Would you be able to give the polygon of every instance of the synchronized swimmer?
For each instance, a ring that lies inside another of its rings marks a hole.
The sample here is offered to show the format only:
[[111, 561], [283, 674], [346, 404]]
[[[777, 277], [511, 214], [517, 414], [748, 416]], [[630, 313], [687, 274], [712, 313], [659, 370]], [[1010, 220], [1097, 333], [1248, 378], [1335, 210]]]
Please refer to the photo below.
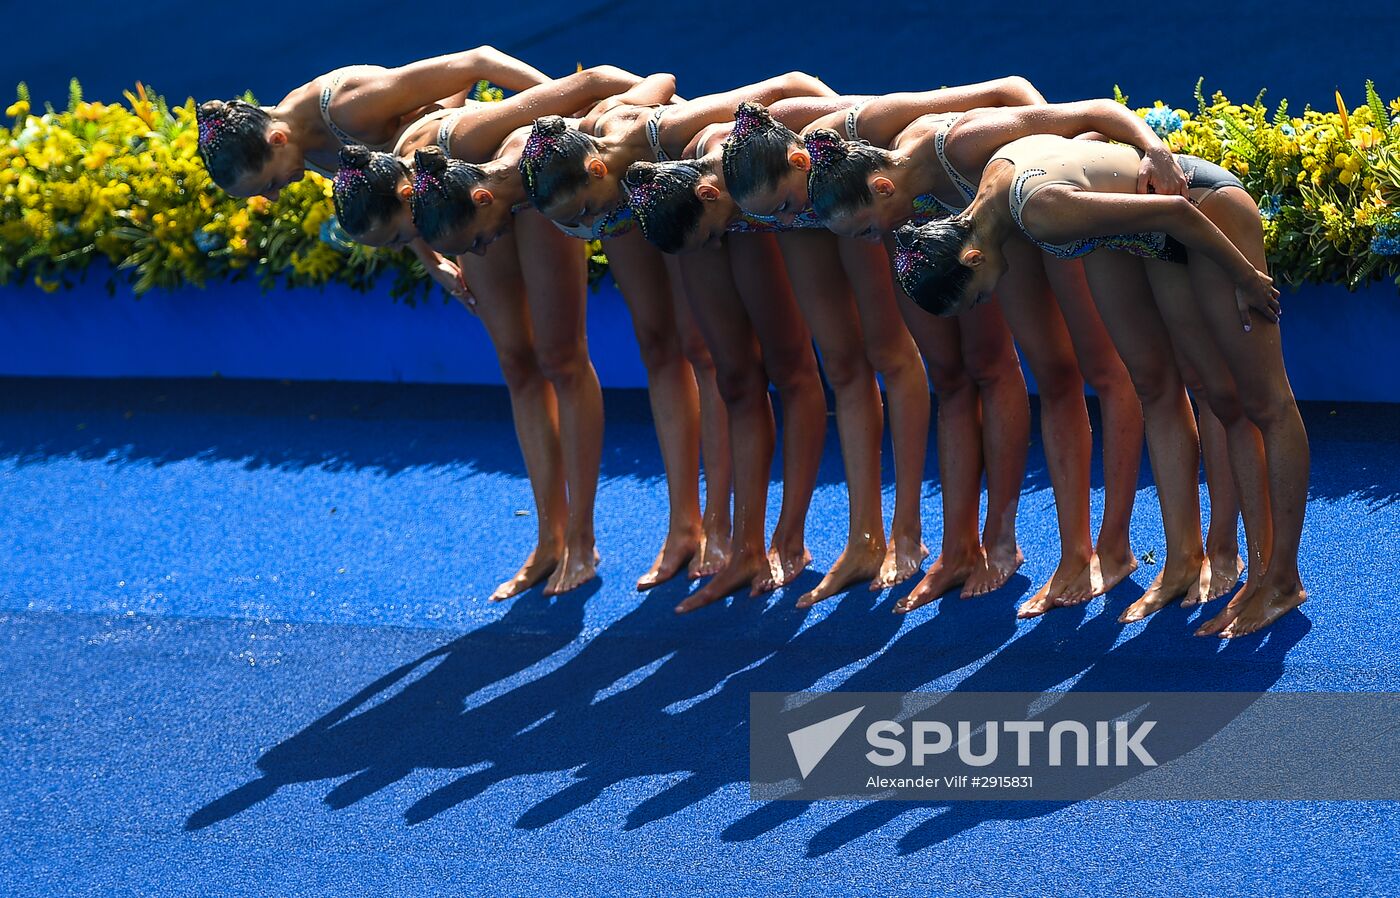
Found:
[[[919, 505], [931, 418], [936, 431], [944, 523], [938, 554], [894, 610], [904, 614], [957, 589], [965, 599], [1003, 588], [1024, 561], [1015, 532], [1031, 422], [1021, 358], [1035, 376], [1062, 554], [1052, 575], [1020, 605], [1022, 618], [1081, 603], [1116, 587], [1138, 568], [1128, 532], [1144, 438], [1161, 506], [1167, 550], [1159, 574], [1119, 620], [1138, 621], [1177, 600], [1186, 607], [1232, 596], [1196, 633], [1234, 638], [1264, 628], [1306, 600], [1297, 565], [1308, 486], [1308, 440], [1282, 362], [1278, 293], [1267, 271], [1258, 207], [1237, 178], [1209, 161], [1173, 154], [1136, 114], [1110, 99], [1051, 105], [1023, 78], [887, 96], [844, 96], [800, 71], [688, 101], [676, 95], [675, 77], [597, 66], [557, 80], [488, 46], [392, 68], [352, 65], [315, 78], [269, 108], [234, 100], [199, 105], [199, 151], [213, 180], [231, 195], [271, 197], [310, 168], [331, 177], [338, 222], [356, 242], [411, 249], [434, 279], [483, 321], [500, 361], [539, 523], [537, 547], [490, 598], [504, 601], [540, 584], [555, 596], [597, 576], [593, 513], [603, 442], [603, 395], [587, 351], [585, 239], [601, 240], [632, 317], [645, 368], [670, 505], [669, 528], [639, 591], [681, 575], [710, 579], [675, 608], [686, 613], [745, 589], [755, 595], [789, 584], [811, 561], [804, 534], [827, 424], [823, 373], [832, 390], [850, 503], [846, 546], [817, 585], [796, 600], [803, 609], [864, 582], [879, 591], [919, 574], [927, 557]], [[1084, 387], [1093, 386], [1103, 415], [1104, 512], [1098, 534], [1090, 531], [1091, 431]], [[778, 445], [770, 386], [783, 401], [782, 505], [769, 541], [765, 517], [770, 470]], [[887, 402], [895, 476], [894, 517], [887, 531], [881, 510], [881, 447]], [[470, 88], [485, 79], [515, 93], [500, 103], [473, 102]], [[1204, 535], [1197, 482], [1204, 461], [1211, 513]], [[1243, 515], [1246, 563], [1235, 536]], [[978, 521], [984, 475], [987, 513]]]

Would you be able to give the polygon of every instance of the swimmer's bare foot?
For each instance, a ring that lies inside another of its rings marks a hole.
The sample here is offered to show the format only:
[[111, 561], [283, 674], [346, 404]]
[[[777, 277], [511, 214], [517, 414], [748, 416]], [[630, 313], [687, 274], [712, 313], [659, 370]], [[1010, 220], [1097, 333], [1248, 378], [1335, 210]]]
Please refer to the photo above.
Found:
[[558, 563], [558, 550], [551, 548], [547, 550], [542, 546], [536, 546], [517, 573], [509, 579], [501, 583], [493, 592], [488, 599], [493, 602], [500, 602], [514, 597], [532, 588], [537, 584], [543, 581], [555, 570]]
[[998, 540], [996, 544], [988, 548], [976, 569], [969, 575], [960, 596], [965, 599], [982, 595], [999, 589], [1007, 583], [1017, 570], [1024, 564], [1025, 558], [1013, 536], [1006, 539]]
[[1262, 585], [1252, 593], [1246, 602], [1242, 603], [1237, 616], [1219, 635], [1223, 638], [1235, 638], [1255, 632], [1268, 626], [1307, 600], [1307, 592], [1297, 583], [1287, 586]]
[[816, 587], [799, 598], [796, 604], [797, 608], [807, 608], [825, 599], [844, 591], [854, 583], [869, 580], [880, 573], [882, 564], [886, 556], [882, 537], [878, 540], [853, 542], [848, 545]]
[[688, 571], [689, 579], [696, 579], [717, 574], [728, 564], [731, 550], [730, 524], [727, 519], [721, 522], [712, 522], [707, 518], [702, 529], [700, 546], [691, 559]]
[[1201, 625], [1195, 632], [1195, 636], [1219, 636], [1238, 616], [1245, 603], [1257, 589], [1257, 585], [1254, 579], [1250, 577], [1219, 613]]
[[1102, 584], [1102, 592], [1094, 593], [1097, 595], [1109, 592], [1126, 579], [1138, 569], [1138, 561], [1129, 547], [1107, 552], [1101, 547], [1096, 550]]
[[1078, 562], [1064, 557], [1049, 581], [1019, 607], [1017, 617], [1023, 619], [1035, 617], [1057, 607], [1069, 607], [1083, 603], [1102, 592], [1102, 579], [1097, 556], [1092, 556], [1087, 560]]
[[775, 544], [768, 552], [768, 570], [754, 579], [751, 591], [751, 597], [775, 590], [793, 581], [812, 561], [811, 555], [803, 543], [799, 543], [795, 546], [789, 545], [780, 546]]
[[718, 601], [752, 584], [755, 578], [766, 574], [768, 570], [768, 556], [760, 550], [746, 552], [740, 549], [729, 561], [708, 583], [677, 605], [674, 610], [678, 614], [684, 614]]
[[965, 583], [972, 574], [984, 566], [985, 560], [980, 547], [966, 552], [941, 554], [930, 566], [921, 582], [907, 595], [898, 601], [893, 609], [894, 613], [905, 614], [939, 598], [951, 590]]
[[675, 577], [697, 553], [701, 541], [698, 533], [677, 533], [673, 531], [667, 538], [649, 570], [638, 579], [636, 586], [638, 591], [646, 591]]
[[[1211, 553], [1208, 558], [1208, 563], [1202, 568], [1202, 580], [1200, 592], [1202, 602], [1210, 601], [1228, 594], [1238, 582], [1245, 569], [1245, 563], [1238, 553], [1237, 549], [1232, 549], [1219, 553]], [[1188, 596], [1183, 605], [1196, 604]]]
[[917, 536], [907, 537], [892, 537], [878, 573], [870, 584], [870, 591], [880, 591], [903, 582], [919, 572], [922, 562], [930, 554], [927, 548]]
[[546, 596], [555, 596], [565, 593], [577, 588], [595, 577], [600, 555], [590, 541], [589, 545], [572, 548], [567, 545], [559, 563], [544, 590]]
[[1139, 621], [1162, 609], [1177, 599], [1194, 604], [1198, 601], [1202, 568], [1205, 559], [1199, 557], [1180, 564], [1169, 557], [1158, 577], [1154, 579], [1142, 596], [1123, 611], [1119, 618], [1119, 623], [1129, 623]]

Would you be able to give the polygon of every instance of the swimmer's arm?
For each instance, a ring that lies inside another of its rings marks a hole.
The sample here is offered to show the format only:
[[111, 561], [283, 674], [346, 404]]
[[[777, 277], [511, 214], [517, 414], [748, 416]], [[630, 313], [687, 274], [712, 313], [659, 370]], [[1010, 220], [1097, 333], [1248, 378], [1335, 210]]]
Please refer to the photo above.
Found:
[[[1045, 99], [1026, 78], [1013, 76], [981, 83], [922, 92], [908, 92], [891, 94], [874, 99], [862, 108], [859, 118], [859, 130], [862, 137], [878, 147], [888, 147], [901, 132], [921, 116], [938, 113], [963, 112], [985, 107], [1044, 105]], [[842, 127], [834, 127], [838, 132], [845, 134]]]
[[1049, 243], [1066, 243], [1081, 239], [1144, 232], [1163, 232], [1174, 238], [1191, 251], [1200, 253], [1221, 267], [1236, 285], [1243, 299], [1240, 308], [1243, 323], [1249, 328], [1248, 308], [1253, 308], [1268, 320], [1276, 321], [1279, 309], [1278, 294], [1269, 276], [1257, 270], [1247, 257], [1190, 201], [1178, 195], [1100, 193], [1081, 190], [1065, 185], [1050, 185], [1036, 193], [1022, 213], [1023, 223], [1036, 238]]
[[676, 88], [676, 80], [673, 73], [656, 73], [640, 79], [638, 83], [616, 97], [617, 105], [653, 106], [670, 102], [674, 96]]
[[681, 100], [675, 96], [676, 77], [670, 73], [655, 73], [640, 79], [638, 83], [624, 92], [608, 98], [598, 103], [584, 115], [578, 124], [579, 129], [590, 134], [595, 133], [599, 119], [608, 112], [622, 106], [638, 106], [645, 107], [675, 103]]
[[569, 115], [634, 86], [641, 81], [640, 77], [613, 66], [605, 65], [588, 69], [536, 86], [498, 102], [483, 104], [472, 113], [469, 127], [457, 129], [452, 136], [453, 156], [466, 160], [476, 160], [489, 155], [516, 129], [530, 124], [539, 117], [549, 115]]
[[872, 98], [861, 96], [823, 96], [790, 98], [776, 102], [769, 107], [768, 111], [776, 120], [794, 132], [801, 134], [807, 129], [820, 123], [830, 121], [825, 127], [830, 127], [842, 132], [845, 113], [854, 105]]
[[804, 127], [799, 133], [804, 136], [821, 129], [833, 130], [845, 137], [845, 122], [849, 106], [847, 108], [827, 113], [815, 119]]
[[1139, 148], [1145, 155], [1138, 174], [1138, 191], [1145, 194], [1150, 186], [1155, 193], [1187, 195], [1187, 182], [1171, 151], [1145, 121], [1125, 106], [1109, 99], [1097, 99], [1070, 103], [980, 110], [963, 118], [949, 131], [946, 150], [950, 162], [961, 171], [979, 171], [997, 150], [1014, 140], [1039, 133], [1072, 138], [1095, 132], [1110, 140]]
[[768, 105], [793, 97], [836, 97], [835, 91], [813, 76], [800, 72], [791, 72], [755, 84], [723, 93], [704, 96], [685, 102], [667, 111], [662, 121], [663, 140], [670, 155], [678, 155], [699, 130], [715, 123], [732, 121], [737, 108], [741, 102], [753, 102]]
[[387, 121], [396, 121], [409, 112], [430, 106], [443, 98], [464, 97], [478, 81], [486, 80], [510, 90], [522, 90], [550, 81], [544, 73], [492, 47], [484, 46], [460, 52], [426, 59], [382, 71], [348, 74], [343, 85], [344, 103], [336, 109], [337, 116], [352, 133], [359, 129], [374, 130]]
[[455, 55], [462, 58], [457, 67], [457, 78], [470, 78], [472, 82], [486, 80], [506, 90], [521, 91], [549, 81], [549, 76], [530, 65], [493, 47], [484, 45]]

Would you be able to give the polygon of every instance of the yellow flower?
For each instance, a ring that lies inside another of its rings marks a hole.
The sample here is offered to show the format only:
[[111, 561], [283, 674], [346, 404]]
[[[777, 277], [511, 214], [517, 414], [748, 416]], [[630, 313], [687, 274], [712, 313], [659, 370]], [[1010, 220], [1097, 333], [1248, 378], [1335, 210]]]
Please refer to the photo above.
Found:
[[305, 236], [319, 238], [321, 225], [330, 217], [331, 210], [323, 203], [317, 203], [308, 210], [301, 223], [301, 229]]
[[1382, 135], [1374, 128], [1368, 126], [1361, 128], [1355, 129], [1352, 142], [1358, 149], [1370, 149], [1380, 145], [1383, 139]]
[[12, 118], [21, 118], [28, 115], [30, 110], [30, 105], [27, 101], [19, 100], [6, 109], [5, 115]]
[[1340, 169], [1352, 172], [1356, 172], [1360, 170], [1362, 166], [1361, 156], [1342, 153], [1336, 156], [1333, 163]]
[[55, 281], [46, 281], [37, 275], [34, 278], [34, 284], [45, 292], [51, 294], [57, 291], [60, 287], [62, 283]]
[[116, 155], [118, 151], [116, 147], [105, 141], [96, 141], [83, 158], [83, 166], [91, 171], [100, 168]]

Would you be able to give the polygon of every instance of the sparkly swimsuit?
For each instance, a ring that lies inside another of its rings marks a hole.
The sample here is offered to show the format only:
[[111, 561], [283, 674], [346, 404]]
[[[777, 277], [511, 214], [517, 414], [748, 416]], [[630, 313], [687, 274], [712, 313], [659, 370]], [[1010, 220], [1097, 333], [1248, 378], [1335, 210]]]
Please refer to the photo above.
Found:
[[[1057, 182], [1047, 181], [1024, 195], [1025, 182], [1037, 174], [1045, 174], [1041, 169], [1028, 169], [1017, 174], [1010, 196], [1011, 211], [1018, 226], [1034, 244], [1057, 257], [1071, 259], [1085, 255], [1098, 248], [1119, 249], [1141, 257], [1181, 264], [1188, 262], [1188, 249], [1172, 236], [1161, 232], [1150, 232], [1084, 239], [1063, 245], [1048, 244], [1031, 237], [1022, 223], [1021, 214], [1025, 204], [1042, 186]], [[1226, 187], [1245, 189], [1243, 183], [1235, 176], [1214, 163], [1188, 154], [1176, 154], [1175, 158], [1186, 175], [1192, 203], [1197, 204], [1216, 190]]]
[[[1185, 264], [1187, 251], [1181, 243], [1162, 232], [1146, 232], [1084, 238], [1063, 244], [1053, 244], [1037, 239], [1026, 228], [1023, 221], [1024, 206], [1042, 189], [1050, 185], [1067, 184], [1077, 189], [1108, 192], [1116, 178], [1117, 186], [1134, 188], [1123, 192], [1136, 192], [1136, 163], [1123, 154], [1131, 149], [1104, 144], [1093, 147], [1099, 154], [1097, 158], [1080, 159], [1078, 154], [1066, 159], [1065, 151], [1071, 144], [1076, 151], [1090, 149], [1082, 143], [1051, 135], [1036, 135], [1011, 142], [992, 158], [1008, 160], [1016, 167], [1008, 199], [1012, 216], [1018, 227], [1032, 243], [1054, 256], [1065, 259], [1078, 258], [1100, 248], [1123, 250], [1140, 257]], [[1203, 172], [1201, 179], [1192, 181], [1192, 188], [1203, 191], [1192, 198], [1194, 203], [1222, 186], [1234, 186], [1240, 183], [1226, 172], [1223, 180], [1211, 172]], [[1197, 171], [1202, 160], [1180, 155], [1178, 159], [1184, 170]], [[1018, 157], [1033, 159], [1055, 170], [1053, 174], [1045, 168], [1018, 161]], [[1026, 189], [1031, 180], [1038, 182]], [[1134, 163], [1128, 172], [1128, 162]]]
[[1175, 259], [1168, 245], [1168, 236], [1161, 232], [1147, 232], [1080, 239], [1067, 244], [1053, 244], [1042, 241], [1031, 235], [1022, 221], [1023, 206], [1043, 187], [1061, 183], [1074, 184], [1068, 181], [1044, 180], [1027, 194], [1024, 189], [1027, 181], [1047, 174], [1044, 169], [1029, 168], [1017, 172], [1009, 196], [1011, 213], [1018, 227], [1032, 243], [1048, 253], [1062, 259], [1076, 259], [1100, 248], [1123, 250], [1140, 257], [1185, 262], [1185, 258]]
[[567, 226], [556, 222], [556, 226], [565, 233], [576, 238], [588, 240], [603, 240], [621, 236], [631, 231], [636, 225], [635, 217], [629, 206], [622, 204], [610, 212], [596, 218], [592, 225]]

